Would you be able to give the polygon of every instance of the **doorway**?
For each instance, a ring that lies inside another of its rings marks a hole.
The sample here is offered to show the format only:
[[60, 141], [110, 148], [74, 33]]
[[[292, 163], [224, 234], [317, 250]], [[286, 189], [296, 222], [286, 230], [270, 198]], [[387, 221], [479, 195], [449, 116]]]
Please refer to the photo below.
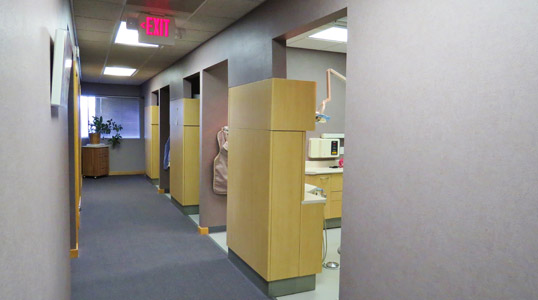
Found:
[[[227, 161], [227, 150], [223, 149], [224, 145], [219, 145], [217, 135], [221, 135], [221, 140], [227, 136], [228, 112], [228, 61], [223, 61], [202, 71], [201, 82], [200, 131], [200, 205], [199, 227], [207, 229], [210, 234], [216, 233], [220, 233], [225, 241], [226, 217], [226, 212], [227, 201], [226, 191], [221, 187], [226, 185], [225, 179], [219, 172]], [[214, 168], [217, 163], [217, 170]], [[220, 159], [216, 159], [218, 154]]]
[[[317, 112], [324, 115], [318, 119], [315, 130], [307, 132], [305, 147], [305, 182], [323, 189], [326, 200], [324, 215], [325, 222], [323, 259], [324, 267], [322, 273], [318, 274], [316, 280], [316, 290], [310, 293], [316, 297], [321, 296], [325, 299], [338, 299], [339, 287], [339, 268], [331, 269], [327, 267], [336, 266], [329, 263], [340, 263], [341, 224], [343, 195], [343, 174], [344, 168], [339, 168], [341, 160], [343, 167], [345, 132], [345, 120], [346, 84], [345, 80], [347, 55], [347, 17], [340, 16], [336, 19], [313, 29], [305, 30], [293, 36], [288, 36], [280, 43], [285, 45], [287, 79], [313, 81], [317, 82], [316, 98]], [[309, 152], [310, 146], [320, 140], [338, 141], [338, 155], [321, 155]], [[323, 108], [321, 103], [330, 99]], [[295, 299], [292, 294], [285, 299]]]
[[168, 85], [159, 90], [158, 104], [159, 108], [159, 155], [159, 192], [162, 193], [169, 193], [170, 187], [170, 174], [168, 162], [169, 161], [164, 159], [169, 155], [170, 120], [170, 89]]

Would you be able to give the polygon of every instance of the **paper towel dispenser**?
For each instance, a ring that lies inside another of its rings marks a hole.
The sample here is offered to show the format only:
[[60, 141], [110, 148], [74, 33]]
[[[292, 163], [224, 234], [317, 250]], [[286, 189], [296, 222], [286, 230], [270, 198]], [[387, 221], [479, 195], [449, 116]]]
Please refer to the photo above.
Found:
[[309, 143], [309, 155], [308, 153], [309, 158], [335, 158], [339, 157], [340, 153], [340, 140], [338, 139], [309, 138]]

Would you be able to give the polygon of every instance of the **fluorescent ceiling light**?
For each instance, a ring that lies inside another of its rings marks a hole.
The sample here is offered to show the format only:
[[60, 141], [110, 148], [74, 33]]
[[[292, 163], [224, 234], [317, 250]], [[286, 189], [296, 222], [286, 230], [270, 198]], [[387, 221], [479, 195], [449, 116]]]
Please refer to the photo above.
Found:
[[115, 39], [115, 43], [119, 44], [123, 44], [127, 45], [145, 47], [159, 47], [158, 45], [145, 43], [139, 43], [138, 38], [138, 30], [135, 30], [127, 29], [126, 23], [127, 22], [123, 21], [120, 24], [120, 26]]
[[309, 38], [319, 39], [323, 40], [339, 42], [347, 42], [347, 32], [348, 32], [347, 28], [339, 27], [332, 27], [314, 34], [309, 36]]
[[132, 76], [136, 69], [131, 68], [117, 67], [105, 67], [104, 74], [104, 75], [121, 76]]

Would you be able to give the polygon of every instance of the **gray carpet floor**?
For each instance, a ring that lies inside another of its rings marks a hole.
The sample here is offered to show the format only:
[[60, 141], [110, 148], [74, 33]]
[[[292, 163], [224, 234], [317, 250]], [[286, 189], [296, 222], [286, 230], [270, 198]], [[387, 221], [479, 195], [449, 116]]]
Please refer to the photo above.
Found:
[[241, 273], [229, 261], [226, 255], [209, 237], [198, 235], [196, 225], [173, 205], [168, 197], [158, 194], [156, 189], [142, 176], [116, 176], [97, 179], [84, 179], [79, 248], [79, 258], [71, 260], [72, 292], [72, 299], [78, 300], [89, 299], [93, 300], [178, 299], [196, 300], [229, 299], [245, 300], [268, 299]]

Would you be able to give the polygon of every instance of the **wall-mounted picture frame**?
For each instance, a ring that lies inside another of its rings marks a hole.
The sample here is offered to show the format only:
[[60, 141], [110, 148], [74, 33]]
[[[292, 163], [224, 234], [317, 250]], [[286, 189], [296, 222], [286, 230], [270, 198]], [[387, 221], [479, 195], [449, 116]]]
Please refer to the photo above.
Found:
[[51, 106], [58, 106], [65, 105], [67, 102], [71, 74], [71, 70], [73, 62], [73, 51], [69, 31], [64, 29], [57, 29], [55, 34], [54, 47], [52, 66], [51, 95]]

